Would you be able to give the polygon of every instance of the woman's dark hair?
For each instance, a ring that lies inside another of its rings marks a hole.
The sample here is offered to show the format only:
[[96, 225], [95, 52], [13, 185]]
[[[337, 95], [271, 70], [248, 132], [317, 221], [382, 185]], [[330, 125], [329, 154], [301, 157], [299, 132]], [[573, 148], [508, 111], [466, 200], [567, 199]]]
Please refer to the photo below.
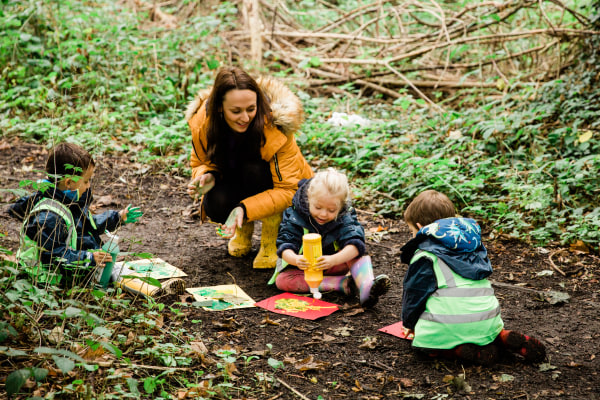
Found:
[[79, 176], [83, 175], [87, 171], [90, 166], [95, 166], [95, 162], [88, 151], [76, 144], [63, 142], [56, 145], [50, 150], [46, 165], [46, 171], [51, 181], [55, 182], [72, 175]]
[[218, 71], [213, 88], [207, 102], [208, 123], [207, 130], [207, 155], [210, 161], [219, 166], [223, 166], [227, 157], [227, 137], [223, 133], [230, 130], [223, 116], [222, 107], [225, 96], [230, 90], [251, 90], [257, 94], [257, 111], [245, 134], [249, 147], [250, 154], [260, 154], [260, 147], [265, 141], [264, 130], [265, 124], [272, 125], [271, 109], [268, 101], [256, 82], [251, 76], [241, 69], [236, 67], [223, 67]]

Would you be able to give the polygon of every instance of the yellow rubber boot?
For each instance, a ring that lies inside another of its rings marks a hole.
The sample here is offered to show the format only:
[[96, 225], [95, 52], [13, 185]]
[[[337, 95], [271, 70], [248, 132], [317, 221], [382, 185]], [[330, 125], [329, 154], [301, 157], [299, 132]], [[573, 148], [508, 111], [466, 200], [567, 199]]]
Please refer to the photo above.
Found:
[[242, 257], [246, 255], [250, 252], [252, 245], [252, 235], [254, 228], [254, 221], [243, 223], [241, 228], [237, 228], [233, 237], [229, 240], [228, 247], [228, 252], [231, 256], [236, 257]]
[[277, 256], [276, 251], [277, 251], [276, 242], [279, 228], [282, 218], [282, 214], [276, 214], [262, 220], [261, 245], [258, 253], [253, 263], [253, 268], [260, 269], [271, 268], [275, 268], [277, 260]]

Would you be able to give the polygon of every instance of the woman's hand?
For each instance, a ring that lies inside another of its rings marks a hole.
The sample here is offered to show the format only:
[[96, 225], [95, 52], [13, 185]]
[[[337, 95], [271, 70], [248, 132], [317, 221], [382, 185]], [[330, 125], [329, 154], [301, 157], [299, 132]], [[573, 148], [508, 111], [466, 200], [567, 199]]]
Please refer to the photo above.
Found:
[[204, 174], [194, 178], [188, 183], [187, 190], [188, 194], [195, 200], [199, 197], [205, 194], [213, 188], [215, 184], [215, 179], [213, 174], [209, 173]]
[[244, 215], [244, 211], [242, 207], [235, 207], [231, 212], [228, 217], [225, 223], [221, 227], [221, 236], [225, 238], [231, 238], [235, 233], [236, 228], [241, 228], [243, 223]]

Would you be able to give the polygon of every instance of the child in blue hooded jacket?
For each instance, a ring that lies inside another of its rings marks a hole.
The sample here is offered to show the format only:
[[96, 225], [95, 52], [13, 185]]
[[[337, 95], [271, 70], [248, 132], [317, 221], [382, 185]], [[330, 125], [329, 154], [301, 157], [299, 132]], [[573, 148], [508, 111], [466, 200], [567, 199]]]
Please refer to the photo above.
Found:
[[361, 306], [371, 308], [378, 302], [379, 298], [389, 290], [391, 282], [387, 275], [374, 276], [371, 258], [366, 253], [364, 230], [357, 218], [355, 210], [349, 205], [350, 193], [347, 177], [333, 168], [318, 172], [312, 179], [300, 181], [298, 190], [292, 200], [292, 206], [285, 210], [277, 239], [277, 254], [280, 258], [272, 281], [280, 290], [299, 293], [309, 293], [310, 289], [304, 278], [304, 270], [310, 265], [302, 252], [302, 236], [308, 233], [319, 233], [322, 238], [322, 257], [317, 260], [316, 267], [323, 270], [324, 277], [319, 287], [319, 291], [338, 291], [347, 295], [358, 294]]
[[491, 365], [499, 359], [500, 349], [504, 348], [522, 355], [528, 362], [542, 362], [546, 357], [545, 347], [536, 339], [517, 332], [504, 329], [499, 303], [487, 278], [493, 271], [485, 248], [481, 241], [481, 229], [474, 219], [456, 217], [454, 204], [445, 195], [434, 190], [427, 190], [417, 196], [405, 211], [404, 218], [414, 237], [402, 248], [401, 261], [410, 265], [403, 282], [402, 319], [404, 328], [408, 330], [407, 334], [414, 334], [413, 347], [426, 351], [429, 355], [436, 356], [456, 357], [484, 365]]
[[112, 258], [110, 254], [101, 250], [102, 244], [101, 234], [115, 229], [122, 224], [136, 222], [143, 213], [136, 207], [128, 207], [119, 211], [110, 210], [94, 216], [90, 210], [92, 195], [90, 188], [95, 166], [92, 156], [80, 146], [70, 143], [60, 143], [50, 150], [46, 165], [48, 179], [38, 182], [39, 189], [36, 193], [20, 198], [8, 209], [11, 215], [23, 221], [17, 258], [23, 271], [28, 274], [33, 282], [40, 284], [50, 284], [70, 287], [76, 284], [83, 285], [91, 278], [91, 274], [97, 269], [102, 269]]

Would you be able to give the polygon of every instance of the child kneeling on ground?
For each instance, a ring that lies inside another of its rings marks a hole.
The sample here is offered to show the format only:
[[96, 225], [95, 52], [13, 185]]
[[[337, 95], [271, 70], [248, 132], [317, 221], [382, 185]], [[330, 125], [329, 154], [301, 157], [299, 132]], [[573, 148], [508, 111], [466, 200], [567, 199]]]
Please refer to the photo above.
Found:
[[405, 211], [404, 218], [414, 237], [402, 248], [401, 261], [410, 265], [403, 282], [402, 321], [409, 334], [414, 333], [412, 346], [434, 356], [464, 359], [478, 364], [490, 365], [499, 360], [500, 350], [505, 349], [520, 354], [527, 361], [535, 363], [543, 361], [546, 356], [545, 347], [540, 341], [517, 332], [504, 329], [499, 303], [487, 278], [493, 271], [485, 248], [481, 241], [481, 229], [474, 219], [456, 217], [454, 205], [447, 196], [434, 190], [427, 190], [417, 196]]
[[[92, 200], [91, 183], [95, 168], [95, 163], [89, 152], [76, 144], [68, 143], [60, 143], [50, 150], [46, 165], [47, 179], [38, 182], [40, 190], [33, 194], [20, 198], [9, 209], [9, 213], [23, 222], [20, 237], [20, 247], [16, 257], [23, 271], [35, 285], [53, 285], [67, 288], [86, 285], [93, 280], [94, 273], [104, 268], [112, 259], [111, 254], [101, 250], [103, 243], [100, 235], [108, 231], [112, 231], [123, 224], [137, 222], [143, 213], [136, 207], [128, 207], [119, 211], [110, 210], [97, 215], [91, 214], [90, 207]], [[182, 292], [185, 285], [181, 279], [172, 279], [162, 284], [163, 290]]]
[[285, 210], [277, 239], [277, 255], [281, 257], [274, 275], [269, 283], [275, 282], [278, 289], [285, 291], [299, 293], [309, 293], [310, 289], [304, 278], [304, 270], [309, 267], [309, 262], [302, 253], [302, 236], [308, 233], [317, 233], [321, 235], [323, 256], [317, 260], [316, 268], [323, 270], [324, 276], [318, 291], [338, 291], [348, 295], [358, 295], [361, 306], [368, 308], [373, 307], [389, 289], [391, 285], [389, 277], [385, 275], [374, 277], [371, 259], [366, 254], [364, 230], [357, 218], [355, 209], [350, 206], [350, 191], [347, 176], [331, 169], [319, 172], [313, 178], [300, 181], [298, 190], [292, 199], [292, 206]]

